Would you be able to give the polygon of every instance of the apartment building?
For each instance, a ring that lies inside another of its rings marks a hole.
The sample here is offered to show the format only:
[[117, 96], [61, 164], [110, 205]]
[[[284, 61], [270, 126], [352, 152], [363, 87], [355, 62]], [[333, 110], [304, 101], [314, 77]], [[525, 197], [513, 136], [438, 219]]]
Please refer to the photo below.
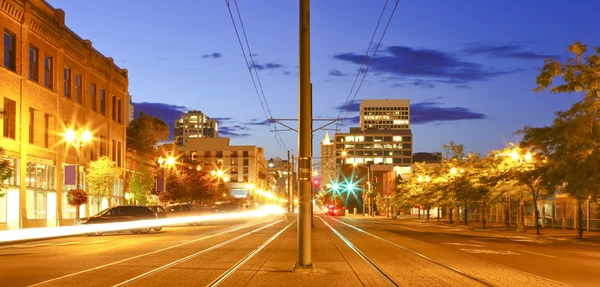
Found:
[[178, 146], [188, 146], [188, 139], [199, 138], [218, 138], [218, 124], [216, 120], [210, 118], [200, 111], [192, 110], [184, 114], [181, 118], [176, 121], [174, 130], [175, 142]]
[[[76, 164], [77, 147], [64, 141], [65, 132], [69, 129], [80, 135], [85, 129], [91, 131], [92, 141], [78, 148], [82, 182], [85, 186], [85, 165], [101, 156], [107, 156], [115, 162], [121, 174], [124, 163], [124, 159], [128, 88], [128, 71], [115, 65], [112, 58], [104, 56], [92, 46], [92, 42], [81, 38], [65, 26], [65, 13], [42, 0], [3, 0], [0, 6], [0, 30], [3, 34], [2, 41], [3, 52], [0, 56], [0, 110], [4, 111], [0, 121], [0, 146], [6, 149], [8, 159], [13, 163], [14, 176], [5, 182], [8, 186], [0, 200], [0, 229], [11, 229], [65, 225], [71, 225], [75, 216], [75, 208], [67, 204], [66, 193], [76, 187], [69, 181], [65, 181], [65, 170], [75, 170], [72, 166]], [[123, 199], [122, 179], [115, 182], [110, 199], [103, 199], [103, 206], [121, 203]], [[97, 211], [95, 205], [81, 207], [81, 216], [93, 214]]]
[[406, 99], [368, 99], [366, 100], [362, 100], [360, 106], [360, 124], [361, 130], [403, 130], [410, 129], [410, 101]]
[[232, 196], [239, 198], [246, 198], [250, 191], [249, 186], [259, 189], [271, 191], [276, 188], [274, 178], [269, 170], [268, 164], [264, 154], [264, 149], [256, 146], [238, 146], [230, 145], [230, 138], [189, 138], [186, 146], [178, 147], [179, 151], [198, 163], [203, 170], [219, 172], [220, 177], [227, 185]]

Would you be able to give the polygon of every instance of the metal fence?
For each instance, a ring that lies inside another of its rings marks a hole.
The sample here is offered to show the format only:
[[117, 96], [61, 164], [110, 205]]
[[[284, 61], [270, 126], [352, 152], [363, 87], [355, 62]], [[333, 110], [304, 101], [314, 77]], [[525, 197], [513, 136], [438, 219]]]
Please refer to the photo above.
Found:
[[[568, 229], [574, 229], [577, 212], [577, 205], [575, 200], [561, 200], [557, 201], [541, 201], [538, 203], [539, 221], [540, 226], [544, 227]], [[517, 224], [519, 208], [519, 202], [510, 202], [510, 204], [504, 203], [491, 204], [486, 206], [486, 222], [505, 223], [506, 219], [506, 209], [508, 209], [509, 217], [509, 224]], [[583, 218], [583, 229], [589, 231], [600, 231], [600, 203], [582, 202]], [[468, 221], [482, 221], [482, 212], [483, 206], [469, 205], [466, 210]], [[534, 226], [534, 211], [533, 204], [524, 202], [524, 221], [526, 226]], [[464, 208], [460, 209], [460, 219], [464, 221]]]

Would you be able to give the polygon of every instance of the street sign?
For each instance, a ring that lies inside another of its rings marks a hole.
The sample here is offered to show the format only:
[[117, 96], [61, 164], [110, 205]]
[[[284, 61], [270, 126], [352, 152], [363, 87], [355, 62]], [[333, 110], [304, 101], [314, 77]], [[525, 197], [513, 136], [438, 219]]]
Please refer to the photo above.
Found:
[[311, 181], [311, 175], [312, 177], [311, 171], [312, 167], [311, 158], [309, 157], [299, 157], [298, 160], [298, 180], [301, 181]]

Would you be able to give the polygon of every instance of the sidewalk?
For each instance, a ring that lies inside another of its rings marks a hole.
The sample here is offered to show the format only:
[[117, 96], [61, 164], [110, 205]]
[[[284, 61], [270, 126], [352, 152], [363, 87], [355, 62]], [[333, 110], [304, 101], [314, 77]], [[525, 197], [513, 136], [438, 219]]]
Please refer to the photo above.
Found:
[[423, 224], [427, 224], [444, 226], [462, 228], [477, 232], [496, 233], [504, 235], [522, 236], [552, 240], [563, 242], [571, 242], [578, 243], [587, 242], [596, 244], [600, 244], [600, 232], [583, 230], [584, 240], [575, 240], [576, 231], [572, 229], [565, 229], [546, 227], [547, 228], [540, 227], [540, 235], [536, 235], [535, 226], [526, 226], [525, 232], [517, 232], [517, 225], [511, 224], [508, 231], [503, 223], [490, 222], [486, 222], [486, 227], [482, 228], [482, 223], [478, 221], [469, 221], [467, 226], [465, 226], [463, 221], [462, 224], [450, 223], [447, 218], [441, 218], [439, 223], [436, 217], [431, 217], [429, 221], [425, 218], [420, 219], [416, 218], [399, 218], [395, 220], [385, 216], [366, 217], [362, 216], [358, 216], [355, 218], [372, 219], [387, 219], [391, 221], [406, 221]]

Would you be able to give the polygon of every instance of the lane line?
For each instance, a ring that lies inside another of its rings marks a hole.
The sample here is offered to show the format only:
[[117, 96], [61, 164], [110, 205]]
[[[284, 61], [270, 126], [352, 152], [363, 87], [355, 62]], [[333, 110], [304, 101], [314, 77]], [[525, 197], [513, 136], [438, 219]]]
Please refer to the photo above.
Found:
[[219, 276], [219, 277], [206, 286], [217, 286], [220, 284], [244, 264], [253, 257], [265, 247], [274, 240], [292, 225], [296, 221], [294, 221], [288, 225], [276, 234], [270, 238], [260, 246], [241, 260], [237, 263], [231, 268], [227, 271]]
[[540, 253], [533, 252], [521, 250], [521, 252], [522, 252], [538, 255], [547, 257], [552, 258], [556, 258], [556, 256], [549, 255]]
[[263, 229], [267, 228], [281, 222], [285, 220], [285, 219], [278, 221], [248, 232], [213, 246], [205, 249], [172, 262], [156, 268], [144, 273], [122, 282], [117, 284], [113, 285], [113, 287], [123, 286], [143, 278], [147, 276], [160, 271], [168, 268], [175, 265], [189, 260], [202, 254], [213, 250], [221, 247], [245, 237]]
[[325, 221], [322, 217], [319, 217], [327, 227], [328, 227], [352, 250], [356, 253], [369, 265], [377, 272], [392, 286], [397, 286], [395, 287], [401, 286], [397, 284], [386, 274], [376, 265], [361, 251], [339, 232]]
[[99, 266], [93, 268], [87, 269], [69, 274], [51, 279], [34, 284], [28, 286], [37, 286], [45, 284], [77, 275], [100, 269], [118, 264], [149, 255], [172, 249], [206, 239], [214, 237], [236, 231], [242, 229], [254, 226], [265, 223], [271, 220], [267, 220], [258, 223], [244, 226], [236, 228], [213, 234], [195, 239], [188, 241], [172, 246], [157, 250], [151, 252], [138, 255], [117, 261]]

